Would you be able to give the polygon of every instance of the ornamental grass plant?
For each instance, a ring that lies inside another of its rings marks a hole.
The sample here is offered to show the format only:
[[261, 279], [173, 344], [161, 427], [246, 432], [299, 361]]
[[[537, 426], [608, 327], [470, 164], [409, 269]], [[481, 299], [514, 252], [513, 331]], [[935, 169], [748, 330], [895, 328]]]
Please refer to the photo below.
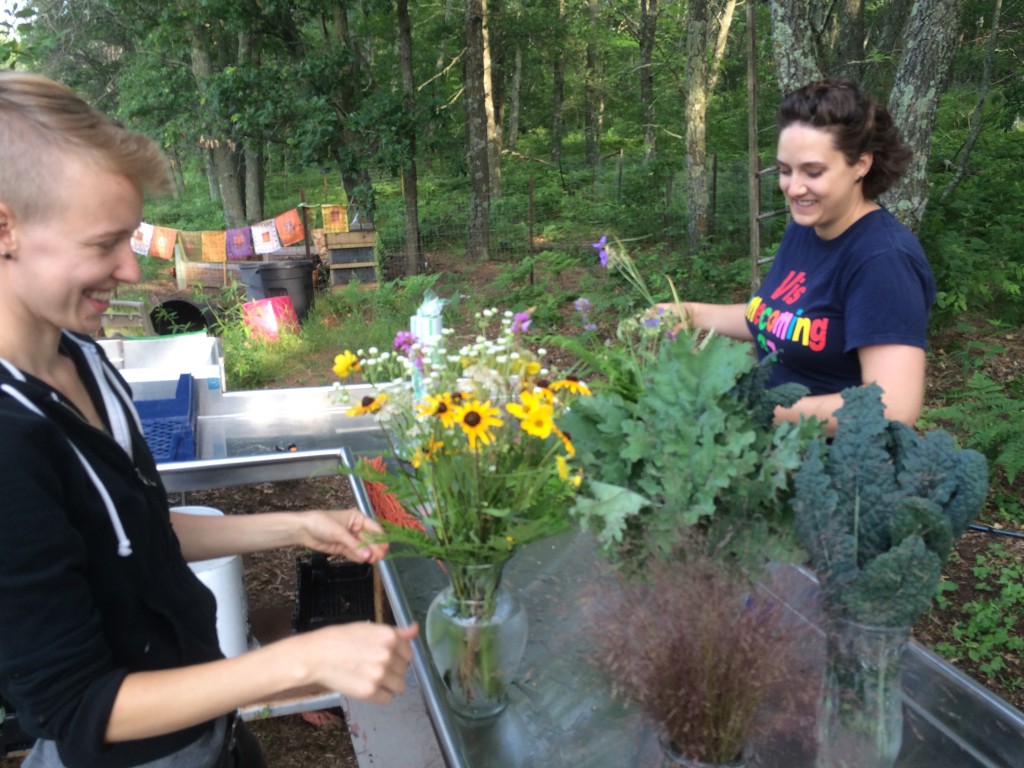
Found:
[[724, 560], [708, 554], [706, 542], [690, 534], [671, 559], [650, 562], [643, 580], [631, 579], [618, 570], [614, 588], [593, 603], [600, 611], [590, 618], [598, 628], [598, 651], [593, 662], [611, 678], [616, 694], [633, 702], [662, 727], [665, 750], [707, 764], [727, 764], [748, 752], [755, 739], [770, 734], [809, 743], [817, 689], [816, 670], [808, 663], [815, 640], [814, 633], [766, 592], [752, 589], [744, 576]]

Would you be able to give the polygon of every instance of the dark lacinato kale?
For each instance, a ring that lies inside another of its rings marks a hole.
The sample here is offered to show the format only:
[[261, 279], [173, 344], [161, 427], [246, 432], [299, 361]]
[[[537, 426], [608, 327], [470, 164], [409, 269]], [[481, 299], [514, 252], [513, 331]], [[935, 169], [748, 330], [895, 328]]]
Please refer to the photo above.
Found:
[[987, 461], [979, 452], [958, 448], [950, 434], [936, 430], [921, 434], [900, 423], [886, 420], [879, 387], [871, 385], [843, 391], [844, 406], [836, 413], [839, 426], [831, 445], [820, 439], [813, 442], [795, 479], [794, 507], [797, 533], [807, 550], [822, 587], [825, 608], [830, 614], [868, 624], [909, 627], [927, 609], [937, 589], [943, 566], [955, 542], [984, 503], [988, 487]]

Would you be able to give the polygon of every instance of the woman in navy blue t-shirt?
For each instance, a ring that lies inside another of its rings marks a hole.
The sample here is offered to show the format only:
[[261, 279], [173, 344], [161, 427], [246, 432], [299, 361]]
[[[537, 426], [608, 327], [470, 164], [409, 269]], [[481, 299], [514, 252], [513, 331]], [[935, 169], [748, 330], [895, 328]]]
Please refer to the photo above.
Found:
[[747, 303], [727, 305], [683, 302], [682, 309], [690, 326], [753, 342], [760, 357], [778, 352], [771, 383], [797, 382], [809, 387], [810, 395], [776, 414], [777, 421], [795, 421], [813, 415], [835, 429], [834, 412], [842, 406], [841, 390], [874, 381], [883, 389], [887, 417], [913, 426], [920, 412], [924, 395], [927, 322], [937, 289], [922, 248], [913, 234], [875, 201], [904, 173], [911, 156], [887, 110], [849, 80], [827, 80], [813, 83], [787, 95], [779, 107], [777, 165], [792, 218], [764, 282]]

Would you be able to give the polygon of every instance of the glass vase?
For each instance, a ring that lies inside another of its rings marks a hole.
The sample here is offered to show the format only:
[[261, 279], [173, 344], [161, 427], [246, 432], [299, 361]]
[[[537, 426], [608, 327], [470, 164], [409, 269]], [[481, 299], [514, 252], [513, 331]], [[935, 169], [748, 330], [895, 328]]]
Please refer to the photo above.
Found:
[[435, 596], [428, 609], [425, 625], [427, 644], [438, 672], [446, 687], [449, 704], [454, 711], [467, 718], [478, 719], [497, 716], [508, 704], [507, 690], [516, 673], [525, 651], [528, 629], [526, 610], [521, 603], [501, 582], [504, 563], [471, 565], [445, 564], [450, 583]]
[[826, 634], [826, 665], [817, 719], [818, 754], [816, 768], [892, 768], [900, 751], [903, 729], [903, 718], [900, 679], [901, 659], [909, 637], [909, 627], [892, 628], [867, 625], [847, 620], [832, 620]]
[[709, 762], [696, 759], [686, 756], [680, 749], [676, 743], [664, 735], [660, 741], [665, 757], [664, 763], [665, 768], [673, 768], [678, 765], [687, 768], [748, 768], [753, 765], [754, 750], [749, 743], [745, 745], [741, 753], [735, 759], [725, 762]]

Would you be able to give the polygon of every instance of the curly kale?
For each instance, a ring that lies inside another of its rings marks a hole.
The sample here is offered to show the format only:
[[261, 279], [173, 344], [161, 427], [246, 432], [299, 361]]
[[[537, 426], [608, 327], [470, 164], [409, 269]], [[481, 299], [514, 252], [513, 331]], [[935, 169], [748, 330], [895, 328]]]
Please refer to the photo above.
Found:
[[[656, 359], [641, 368], [642, 383], [633, 399], [618, 391], [601, 391], [577, 401], [562, 423], [578, 451], [577, 460], [588, 480], [584, 493], [578, 496], [574, 513], [583, 525], [595, 531], [604, 546], [624, 559], [642, 561], [649, 556], [669, 556], [693, 525], [708, 533], [710, 542], [749, 562], [767, 557], [792, 559], [801, 552], [792, 529], [792, 513], [785, 502], [791, 491], [791, 482], [807, 442], [821, 427], [814, 423], [772, 425], [775, 406], [788, 405], [807, 393], [803, 387], [765, 389], [768, 366], [759, 366], [747, 345], [714, 335], [696, 348], [688, 337], [663, 345]], [[616, 494], [611, 486], [631, 492]]]
[[910, 626], [928, 608], [938, 586], [942, 568], [955, 543], [984, 502], [988, 487], [987, 461], [978, 451], [958, 449], [950, 435], [938, 429], [921, 435], [905, 425], [885, 419], [880, 387], [872, 385], [843, 391], [844, 406], [836, 413], [839, 426], [831, 445], [820, 439], [813, 442], [795, 479], [794, 507], [797, 533], [806, 548], [821, 585], [826, 609], [832, 615], [879, 626]]

